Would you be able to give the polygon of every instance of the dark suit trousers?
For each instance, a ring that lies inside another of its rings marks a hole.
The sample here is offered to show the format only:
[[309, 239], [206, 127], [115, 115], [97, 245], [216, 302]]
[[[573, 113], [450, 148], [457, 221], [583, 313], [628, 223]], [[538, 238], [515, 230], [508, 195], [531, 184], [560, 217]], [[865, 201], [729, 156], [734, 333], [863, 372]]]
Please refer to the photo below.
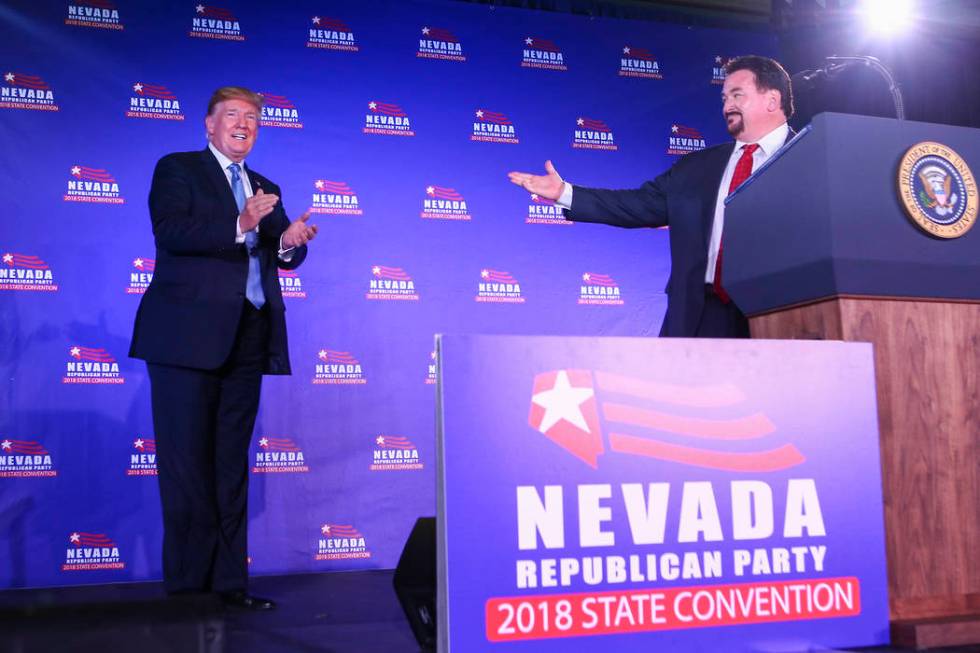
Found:
[[257, 413], [269, 328], [268, 309], [257, 310], [246, 300], [230, 357], [217, 370], [203, 370], [148, 363], [164, 528], [163, 565], [165, 589], [169, 592], [220, 591], [244, 590], [247, 585], [247, 523], [248, 451]]
[[694, 336], [705, 338], [750, 338], [750, 333], [748, 320], [733, 302], [723, 302], [715, 293], [710, 285], [705, 285], [704, 307]]

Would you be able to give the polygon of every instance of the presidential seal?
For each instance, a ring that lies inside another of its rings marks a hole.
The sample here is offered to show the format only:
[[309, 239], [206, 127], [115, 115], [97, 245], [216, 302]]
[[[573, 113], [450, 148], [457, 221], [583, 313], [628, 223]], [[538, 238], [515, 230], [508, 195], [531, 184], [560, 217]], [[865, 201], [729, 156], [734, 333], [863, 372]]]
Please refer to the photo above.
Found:
[[906, 211], [913, 223], [928, 234], [942, 238], [956, 238], [965, 234], [976, 223], [978, 206], [977, 186], [972, 172], [962, 157], [949, 147], [938, 142], [924, 141], [914, 145], [907, 150], [900, 163], [898, 173], [898, 184], [899, 194]]

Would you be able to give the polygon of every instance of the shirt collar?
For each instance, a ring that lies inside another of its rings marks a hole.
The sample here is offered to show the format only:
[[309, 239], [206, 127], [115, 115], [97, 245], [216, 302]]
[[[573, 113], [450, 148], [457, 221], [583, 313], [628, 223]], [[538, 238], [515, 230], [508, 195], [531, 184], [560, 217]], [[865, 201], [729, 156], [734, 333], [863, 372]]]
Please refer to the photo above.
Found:
[[[787, 123], [783, 123], [762, 137], [756, 142], [763, 153], [766, 157], [770, 156], [783, 145], [788, 135], [789, 128]], [[737, 139], [735, 147], [735, 152], [740, 152], [742, 147], [748, 143], [738, 140]]]
[[[209, 142], [208, 147], [217, 160], [223, 170], [227, 170], [229, 166], [235, 162], [230, 159], [216, 148], [213, 143]], [[245, 162], [243, 159], [239, 164], [244, 171]]]

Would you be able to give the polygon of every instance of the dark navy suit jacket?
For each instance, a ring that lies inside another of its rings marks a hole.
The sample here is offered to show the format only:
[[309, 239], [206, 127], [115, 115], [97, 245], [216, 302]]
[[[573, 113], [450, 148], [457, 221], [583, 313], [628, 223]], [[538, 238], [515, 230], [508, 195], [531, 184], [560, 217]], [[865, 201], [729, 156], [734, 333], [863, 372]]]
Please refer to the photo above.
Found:
[[[564, 213], [571, 221], [601, 223], [630, 228], [669, 226], [671, 272], [665, 291], [669, 299], [660, 336], [694, 337], [701, 318], [705, 301], [705, 282], [709, 242], [719, 186], [736, 143], [730, 142], [685, 155], [664, 173], [635, 190], [614, 190], [574, 187], [572, 208]], [[792, 130], [787, 138], [794, 136]]]
[[[138, 309], [129, 356], [152, 363], [209, 370], [219, 368], [228, 357], [235, 339], [245, 297], [248, 261], [245, 245], [235, 243], [238, 209], [229, 183], [215, 156], [206, 147], [203, 151], [171, 153], [157, 163], [148, 200], [156, 248], [154, 275]], [[296, 248], [289, 263], [278, 260], [279, 238], [290, 223], [280, 200], [260, 224], [258, 250], [262, 274], [262, 284], [271, 320], [264, 374], [290, 374], [285, 318], [285, 309], [278, 280], [277, 268], [294, 269], [304, 261], [307, 247]], [[261, 190], [281, 196], [279, 186], [246, 167], [253, 192]]]

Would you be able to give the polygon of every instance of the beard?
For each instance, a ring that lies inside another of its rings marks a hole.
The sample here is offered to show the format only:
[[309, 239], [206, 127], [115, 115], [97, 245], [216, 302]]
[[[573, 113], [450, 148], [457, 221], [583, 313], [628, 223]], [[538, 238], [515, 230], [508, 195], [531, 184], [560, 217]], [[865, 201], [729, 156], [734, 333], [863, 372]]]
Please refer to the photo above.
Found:
[[[744, 131], [744, 121], [740, 112], [731, 112], [726, 115], [726, 126], [728, 131], [731, 136], [736, 137]], [[734, 120], [729, 123], [728, 118], [734, 118]]]

